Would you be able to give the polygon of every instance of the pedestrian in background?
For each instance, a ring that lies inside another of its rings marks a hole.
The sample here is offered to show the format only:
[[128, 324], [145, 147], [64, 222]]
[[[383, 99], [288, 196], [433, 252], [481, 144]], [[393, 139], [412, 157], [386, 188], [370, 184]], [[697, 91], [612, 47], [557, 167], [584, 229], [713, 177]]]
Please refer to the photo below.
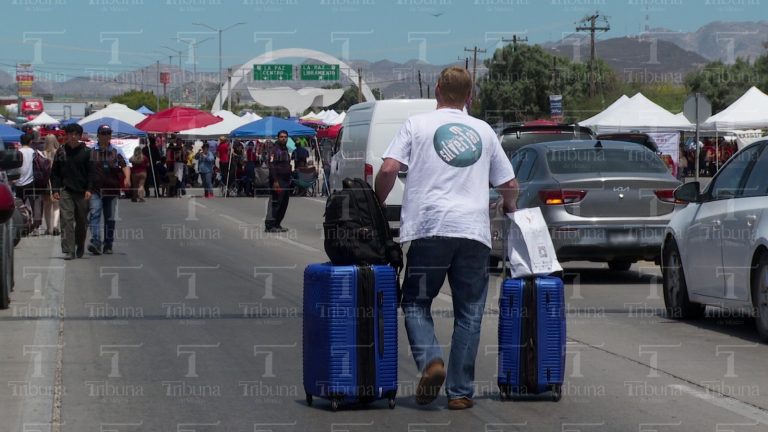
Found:
[[87, 231], [87, 218], [88, 204], [91, 197], [90, 186], [91, 173], [90, 150], [80, 140], [83, 130], [79, 124], [74, 123], [65, 126], [66, 138], [66, 144], [57, 150], [52, 167], [51, 181], [54, 201], [59, 201], [61, 213], [61, 239], [62, 251], [65, 255], [65, 259], [69, 260], [82, 257], [84, 253], [84, 247]]
[[265, 232], [285, 232], [288, 230], [280, 225], [286, 213], [291, 191], [291, 179], [292, 175], [291, 156], [287, 147], [288, 132], [284, 130], [278, 131], [277, 140], [274, 145], [270, 148], [268, 160], [270, 174], [271, 194], [267, 209], [267, 214], [265, 220]]
[[[91, 240], [88, 249], [93, 255], [108, 254], [113, 254], [114, 231], [116, 223], [115, 219], [117, 203], [121, 188], [130, 189], [130, 171], [122, 155], [110, 144], [112, 133], [111, 126], [104, 124], [97, 129], [97, 146], [91, 150], [90, 188], [91, 194], [89, 205], [90, 209], [89, 213]], [[104, 221], [104, 239], [102, 244], [101, 237], [101, 226], [102, 214]]]
[[211, 150], [209, 145], [206, 141], [195, 156], [198, 163], [198, 171], [201, 177], [204, 190], [204, 198], [213, 198], [214, 194], [213, 195], [212, 179], [215, 156]]
[[[51, 185], [49, 180], [49, 189], [42, 195], [43, 207], [43, 217], [46, 228], [46, 234], [56, 236], [60, 234], [59, 221], [60, 215], [59, 202], [53, 199]], [[55, 156], [60, 144], [56, 136], [52, 134], [45, 136], [45, 142], [43, 154], [49, 160], [53, 163]]]
[[[470, 101], [472, 79], [464, 68], [450, 67], [441, 71], [435, 90], [437, 110], [410, 117], [398, 132], [383, 155], [383, 163], [375, 181], [377, 199], [383, 204], [390, 192], [402, 167], [408, 165], [408, 180], [405, 187], [401, 211], [400, 242], [410, 242], [402, 291], [402, 304], [407, 332], [414, 360], [422, 376], [416, 389], [416, 402], [422, 405], [431, 403], [437, 396], [447, 375], [446, 389], [449, 410], [470, 409], [473, 405], [475, 364], [489, 279], [488, 264], [491, 245], [488, 188], [489, 182], [503, 195], [505, 212], [514, 212], [517, 195], [517, 186], [512, 166], [492, 128], [485, 122], [468, 115], [463, 109]], [[447, 275], [451, 289], [454, 315], [454, 321], [447, 374], [441, 347], [436, 337], [431, 311], [432, 300], [438, 295]]]
[[148, 158], [144, 156], [140, 147], [136, 147], [134, 150], [133, 155], [130, 159], [131, 167], [131, 178], [132, 198], [132, 202], [145, 202], [144, 195], [145, 185], [147, 178], [147, 172], [149, 165]]

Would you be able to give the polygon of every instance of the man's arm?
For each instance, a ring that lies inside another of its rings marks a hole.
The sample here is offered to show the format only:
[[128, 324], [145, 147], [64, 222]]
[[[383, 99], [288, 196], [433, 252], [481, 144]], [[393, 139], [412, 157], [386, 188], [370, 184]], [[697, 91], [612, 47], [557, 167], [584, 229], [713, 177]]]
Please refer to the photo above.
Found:
[[386, 199], [394, 185], [397, 175], [401, 168], [401, 163], [395, 159], [389, 158], [385, 158], [383, 163], [375, 179], [375, 192], [378, 199], [381, 204], [384, 204]]
[[510, 213], [516, 211], [516, 201], [518, 197], [519, 193], [518, 181], [515, 179], [510, 180], [510, 181], [496, 187], [497, 191], [502, 195], [503, 199], [503, 208], [505, 213]]

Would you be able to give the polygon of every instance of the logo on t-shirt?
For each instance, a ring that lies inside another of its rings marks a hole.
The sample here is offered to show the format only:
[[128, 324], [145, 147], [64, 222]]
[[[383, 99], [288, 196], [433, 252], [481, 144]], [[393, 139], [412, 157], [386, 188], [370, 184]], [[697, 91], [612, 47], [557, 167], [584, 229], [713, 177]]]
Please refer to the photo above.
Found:
[[433, 140], [435, 150], [441, 159], [448, 164], [455, 167], [467, 167], [472, 165], [479, 160], [482, 153], [482, 145], [480, 135], [472, 128], [463, 124], [453, 123], [440, 126], [436, 131]]

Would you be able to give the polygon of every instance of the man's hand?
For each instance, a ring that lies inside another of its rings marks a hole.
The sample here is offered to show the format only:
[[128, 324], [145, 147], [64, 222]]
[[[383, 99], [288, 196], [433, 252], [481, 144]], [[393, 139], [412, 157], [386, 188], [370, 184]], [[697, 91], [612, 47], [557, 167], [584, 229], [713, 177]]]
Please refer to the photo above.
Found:
[[125, 178], [123, 182], [123, 188], [126, 189], [130, 189], [131, 185], [130, 180], [127, 178]]
[[91, 196], [92, 195], [90, 191], [86, 191], [84, 195], [85, 200], [90, 200]]
[[52, 199], [55, 201], [59, 201], [60, 199], [60, 193], [58, 192], [53, 192], [52, 195]]

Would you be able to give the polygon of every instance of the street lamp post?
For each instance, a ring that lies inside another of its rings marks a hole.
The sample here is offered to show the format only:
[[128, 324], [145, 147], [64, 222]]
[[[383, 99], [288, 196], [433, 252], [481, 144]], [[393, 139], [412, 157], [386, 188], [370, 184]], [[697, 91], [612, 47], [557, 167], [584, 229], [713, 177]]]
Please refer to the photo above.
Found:
[[176, 50], [172, 48], [165, 46], [161, 46], [161, 47], [169, 50], [177, 54], [179, 59], [179, 67], [181, 74], [179, 85], [179, 101], [182, 102], [183, 98], [183, 93], [184, 75], [182, 67], [182, 56], [183, 50]]
[[219, 47], [219, 64], [220, 86], [220, 90], [224, 84], [224, 80], [222, 62], [222, 33], [236, 26], [247, 24], [244, 22], [239, 22], [229, 26], [225, 28], [215, 28], [208, 25], [204, 23], [193, 23], [193, 25], [197, 25], [205, 27], [218, 33]]
[[196, 68], [197, 61], [196, 50], [197, 46], [202, 43], [213, 38], [210, 37], [205, 39], [195, 42], [188, 44], [192, 47], [193, 67], [193, 81], [195, 84], [195, 107], [199, 109], [199, 86]]

